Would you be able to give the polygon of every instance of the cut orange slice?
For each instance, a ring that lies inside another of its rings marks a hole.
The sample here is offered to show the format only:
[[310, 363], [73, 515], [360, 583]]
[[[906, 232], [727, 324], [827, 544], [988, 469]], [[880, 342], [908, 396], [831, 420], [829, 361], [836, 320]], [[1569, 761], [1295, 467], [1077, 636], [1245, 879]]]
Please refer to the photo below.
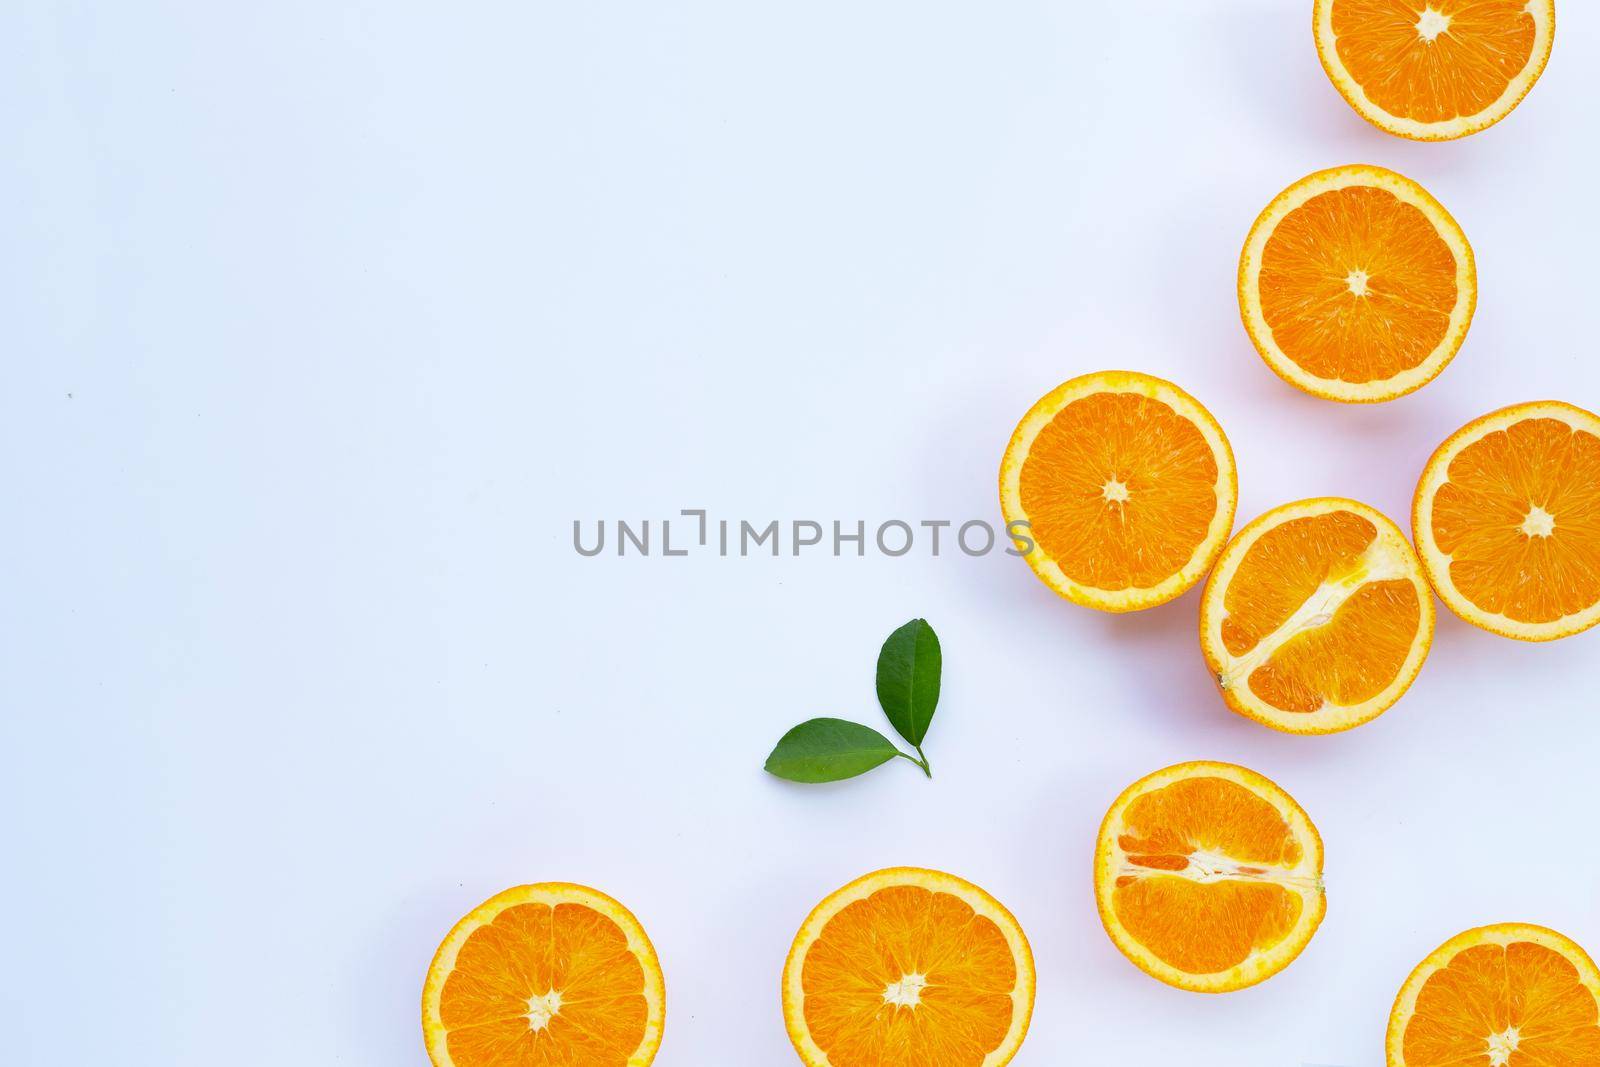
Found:
[[1253, 224], [1241, 254], [1237, 291], [1244, 325], [1259, 354], [1276, 375], [1314, 396], [1351, 403], [1386, 401], [1418, 389], [1438, 375], [1460, 350], [1475, 308], [1477, 289], [1475, 262], [1465, 234], [1441, 204], [1416, 182], [1381, 167], [1354, 165], [1314, 173], [1293, 184], [1270, 203]]
[[641, 925], [623, 905], [596, 890], [561, 882], [511, 888], [486, 901], [457, 923], [440, 946], [428, 971], [421, 1004], [426, 1048], [435, 1067], [644, 1067], [653, 1061], [662, 1038], [665, 1006], [664, 981], [655, 952]]
[[1465, 621], [1500, 635], [1536, 642], [1573, 635], [1600, 623], [1600, 416], [1567, 403], [1545, 401], [1512, 406], [1475, 419], [1447, 439], [1430, 458], [1419, 482], [1413, 505], [1413, 533], [1427, 577], [1446, 605]]
[[1451, 939], [1425, 959], [1407, 978], [1392, 1009], [1387, 1034], [1387, 1067], [1592, 1067], [1600, 1062], [1600, 970], [1580, 946], [1553, 930], [1527, 924], [1500, 924], [1467, 931]]
[[1029, 944], [1014, 917], [983, 889], [952, 875], [916, 868], [895, 868], [869, 874], [832, 893], [811, 912], [793, 942], [782, 977], [783, 1011], [789, 1036], [806, 1067], [998, 1067], [1012, 1060], [1026, 1035], [1034, 1001], [1035, 969]]
[[1226, 703], [1233, 711], [1288, 733], [1327, 733], [1348, 729], [1374, 719], [1398, 701], [1415, 678], [1431, 646], [1435, 622], [1433, 601], [1416, 555], [1396, 524], [1368, 505], [1341, 498], [1317, 498], [1277, 507], [1248, 524], [1227, 548], [1207, 584], [1200, 608], [1201, 648]]
[[1169, 985], [1198, 992], [1228, 992], [1263, 981], [1283, 969], [1302, 952], [1322, 920], [1326, 905], [1322, 878], [1323, 852], [1320, 836], [1302, 808], [1277, 785], [1254, 771], [1226, 763], [1190, 762], [1156, 772], [1129, 786], [1112, 805], [1101, 826], [1095, 857], [1095, 889], [1100, 916], [1112, 941], [1136, 966]]
[[1550, 56], [1555, 22], [1554, 0], [1315, 0], [1313, 19], [1317, 50], [1326, 72], [1342, 96], [1366, 120], [1388, 132], [1420, 141], [1460, 138], [1492, 126], [1516, 108], [1541, 75]]
[[1071, 379], [1039, 400], [1022, 419], [1008, 443], [1000, 471], [1000, 501], [1008, 532], [1016, 538], [1029, 565], [1045, 584], [1074, 603], [1113, 612], [1133, 611], [1170, 601], [1195, 585], [1211, 566], [1231, 530], [1238, 495], [1234, 456], [1219, 424], [1199, 402], [1172, 383], [1137, 372], [1105, 371]]

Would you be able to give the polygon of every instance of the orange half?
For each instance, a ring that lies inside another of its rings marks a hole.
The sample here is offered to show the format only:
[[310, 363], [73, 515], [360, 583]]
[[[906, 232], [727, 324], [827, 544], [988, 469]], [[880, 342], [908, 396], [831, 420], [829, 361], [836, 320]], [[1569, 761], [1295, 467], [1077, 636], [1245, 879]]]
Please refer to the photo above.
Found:
[[1199, 402], [1172, 383], [1138, 372], [1104, 371], [1069, 380], [1036, 402], [1019, 423], [1004, 454], [999, 479], [1001, 509], [1010, 533], [1038, 578], [1063, 597], [1081, 605], [1114, 612], [1138, 610], [1170, 601], [1198, 583], [1221, 550], [1232, 524], [1237, 499], [1237, 476], [1233, 453], [1219, 424]]
[[1227, 706], [1240, 714], [1289, 733], [1327, 733], [1349, 729], [1377, 717], [1397, 702], [1415, 678], [1431, 646], [1435, 622], [1434, 604], [1419, 561], [1398, 526], [1371, 506], [1342, 498], [1316, 498], [1274, 508], [1247, 525], [1225, 550], [1207, 584], [1200, 608], [1201, 649]]
[[806, 1067], [1000, 1067], [1013, 1059], [1026, 1034], [1034, 1002], [1035, 969], [1029, 944], [1014, 917], [983, 889], [953, 875], [915, 868], [892, 868], [864, 876], [828, 896], [811, 912], [794, 940], [782, 977], [783, 1012], [789, 1036]]
[[1387, 132], [1419, 141], [1461, 138], [1495, 124], [1516, 108], [1542, 74], [1551, 53], [1555, 22], [1554, 0], [1315, 0], [1313, 17], [1316, 46], [1325, 71], [1343, 97], [1363, 118]]
[[1265, 208], [1248, 233], [1239, 264], [1238, 295], [1243, 324], [1255, 348], [1271, 370], [1294, 386], [1321, 398], [1354, 403], [1386, 401], [1416, 390], [1440, 374], [1461, 348], [1476, 305], [1477, 285], [1474, 255], [1461, 228], [1438, 201], [1413, 180], [1376, 166], [1352, 165], [1314, 173], [1291, 185]]
[[1465, 931], [1435, 950], [1407, 978], [1392, 1009], [1387, 1034], [1387, 1067], [1592, 1067], [1600, 1062], [1600, 970], [1581, 947], [1556, 931], [1529, 924], [1501, 924]]
[[1557, 400], [1515, 405], [1473, 420], [1446, 440], [1430, 458], [1419, 481], [1413, 504], [1413, 533], [1426, 575], [1445, 604], [1465, 621], [1500, 635], [1531, 641], [1551, 640], [1576, 634], [1600, 623], [1600, 416]]
[[473, 910], [450, 931], [431, 963], [424, 986], [422, 1016], [426, 1048], [435, 1067], [645, 1067], [653, 1061], [662, 1038], [665, 1007], [664, 979], [655, 952], [641, 925], [623, 905], [596, 890], [561, 882], [509, 888]]
[[1099, 913], [1109, 937], [1131, 962], [1157, 979], [1185, 990], [1216, 993], [1235, 990], [1266, 980], [1292, 962], [1307, 945], [1325, 914], [1322, 840], [1304, 810], [1281, 788], [1255, 771], [1226, 763], [1190, 762], [1157, 771], [1128, 787], [1111, 806], [1100, 829], [1093, 876]]

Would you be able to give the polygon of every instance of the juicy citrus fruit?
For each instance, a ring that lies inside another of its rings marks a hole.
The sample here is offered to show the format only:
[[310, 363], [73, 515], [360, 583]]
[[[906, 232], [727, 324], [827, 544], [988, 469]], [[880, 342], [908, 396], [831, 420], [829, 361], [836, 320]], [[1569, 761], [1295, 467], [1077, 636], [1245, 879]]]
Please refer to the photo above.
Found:
[[1114, 612], [1146, 608], [1169, 601], [1195, 585], [1214, 561], [1231, 529], [1237, 498], [1237, 475], [1232, 451], [1219, 424], [1199, 402], [1172, 383], [1138, 372], [1104, 371], [1071, 379], [1036, 402], [1019, 423], [1006, 449], [1000, 472], [1000, 499], [1009, 534], [1025, 528], [1033, 547], [1023, 555], [1038, 577], [1057, 593], [1078, 604]]
[[866, 875], [828, 896], [811, 912], [793, 942], [782, 976], [783, 1011], [789, 1035], [806, 1067], [999, 1067], [1013, 1058], [1026, 1035], [1034, 1001], [1035, 971], [1029, 944], [1014, 917], [986, 891], [958, 877], [930, 870], [893, 868]]
[[454, 926], [436, 953], [427, 975], [421, 1004], [426, 1048], [435, 1067], [644, 1067], [652, 1062], [662, 1039], [665, 997], [662, 973], [653, 947], [640, 924], [620, 903], [595, 890], [571, 884], [547, 883], [508, 889], [479, 906]]
[[1362, 117], [1387, 132], [1418, 140], [1450, 140], [1478, 132], [1505, 117], [1518, 105], [1542, 73], [1550, 55], [1554, 29], [1554, 0], [1316, 0], [1313, 13], [1316, 44], [1324, 68], [1340, 93]]
[[1437, 377], [1461, 347], [1475, 308], [1477, 289], [1474, 257], [1464, 233], [1447, 211], [1422, 186], [1394, 172], [1365, 164], [1316, 172], [1291, 185], [1265, 208], [1250, 230], [1239, 261], [1238, 294], [1242, 318], [1253, 345], [1270, 368], [1289, 383], [1313, 395], [1344, 402], [1379, 402], [1409, 393]]
[[1255, 771], [1225, 763], [1187, 762], [1156, 772], [1129, 786], [1112, 805], [1100, 829], [1095, 858], [1095, 891], [1101, 918], [1113, 942], [1138, 967], [1169, 985], [1198, 992], [1227, 992], [1260, 982], [1282, 970], [1300, 954], [1321, 922], [1326, 905], [1322, 879], [1323, 850], [1320, 837], [1304, 810], [1281, 788]]
[[1419, 482], [1413, 504], [1413, 532], [1426, 575], [1445, 604], [1465, 621], [1502, 635], [1535, 642], [1573, 635], [1600, 622], [1600, 416], [1566, 403], [1544, 401], [1512, 406], [1476, 419], [1448, 438], [1431, 456]]
[[1201, 649], [1228, 706], [1242, 715], [1290, 733], [1329, 733], [1361, 725], [1393, 706], [1414, 680], [1431, 646], [1435, 620], [1433, 601], [1416, 555], [1396, 524], [1368, 505], [1341, 498], [1316, 498], [1277, 507], [1248, 524], [1228, 546], [1206, 585], [1200, 610]]
[[1600, 1064], [1600, 971], [1580, 946], [1553, 930], [1526, 924], [1500, 924], [1467, 931], [1451, 939], [1425, 959], [1408, 977], [1392, 1009], [1387, 1034], [1387, 1064], [1391, 1067], [1589, 1067]]

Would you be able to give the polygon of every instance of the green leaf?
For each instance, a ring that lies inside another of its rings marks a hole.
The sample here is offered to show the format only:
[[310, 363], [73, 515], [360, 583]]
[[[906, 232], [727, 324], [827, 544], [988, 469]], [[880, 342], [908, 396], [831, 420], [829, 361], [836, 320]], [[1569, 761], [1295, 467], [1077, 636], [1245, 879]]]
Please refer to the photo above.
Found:
[[904, 739], [919, 749], [926, 735], [939, 698], [942, 664], [941, 648], [936, 633], [926, 621], [919, 618], [911, 621], [894, 631], [884, 643], [878, 659], [876, 684], [878, 699], [891, 724]]
[[843, 780], [859, 775], [902, 754], [886, 737], [871, 728], [849, 721], [833, 718], [815, 718], [799, 724], [782, 737], [767, 759], [765, 769], [775, 776], [796, 782], [817, 783]]

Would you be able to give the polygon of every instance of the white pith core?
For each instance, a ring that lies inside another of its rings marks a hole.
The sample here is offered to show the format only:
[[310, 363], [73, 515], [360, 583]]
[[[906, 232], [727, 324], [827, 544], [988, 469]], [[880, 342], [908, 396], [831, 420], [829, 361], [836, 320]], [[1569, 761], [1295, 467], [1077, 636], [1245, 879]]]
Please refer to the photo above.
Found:
[[1369, 290], [1368, 284], [1369, 280], [1369, 274], [1363, 270], [1356, 269], [1350, 271], [1345, 280], [1348, 289], [1351, 294], [1358, 297], [1368, 296]]
[[1197, 849], [1186, 856], [1188, 864], [1182, 871], [1136, 865], [1125, 856], [1117, 875], [1139, 878], [1161, 876], [1177, 877], [1203, 884], [1234, 880], [1268, 882], [1300, 889], [1320, 889], [1323, 884], [1321, 877], [1301, 874], [1284, 867], [1243, 864], [1233, 858], [1221, 853]]
[[1487, 1040], [1487, 1052], [1491, 1067], [1505, 1067], [1511, 1056], [1518, 1048], [1520, 1041], [1520, 1034], [1514, 1026], [1501, 1033], [1492, 1035]]
[[1403, 561], [1380, 540], [1375, 540], [1367, 549], [1354, 569], [1340, 577], [1327, 580], [1276, 630], [1239, 657], [1231, 659], [1218, 676], [1219, 685], [1226, 690], [1239, 685], [1289, 641], [1307, 631], [1328, 624], [1342, 605], [1365, 584], [1409, 577]]
[[926, 975], [918, 973], [907, 973], [900, 980], [887, 985], [883, 994], [884, 1004], [915, 1009], [920, 1003], [921, 992], [927, 985]]
[[1127, 485], [1113, 476], [1103, 485], [1102, 494], [1106, 501], [1114, 503], [1121, 503], [1127, 501], [1130, 495]]
[[562, 1003], [560, 991], [553, 990], [543, 996], [536, 995], [529, 998], [527, 1015], [530, 1030], [542, 1031], [549, 1023], [551, 1019], [559, 1013]]
[[1530, 537], [1550, 537], [1555, 527], [1555, 520], [1553, 515], [1540, 506], [1534, 505], [1530, 509], [1520, 528], [1523, 533]]
[[1447, 31], [1451, 21], [1450, 17], [1429, 7], [1422, 12], [1417, 24], [1417, 29], [1419, 36], [1423, 41], [1431, 43], [1441, 34]]

